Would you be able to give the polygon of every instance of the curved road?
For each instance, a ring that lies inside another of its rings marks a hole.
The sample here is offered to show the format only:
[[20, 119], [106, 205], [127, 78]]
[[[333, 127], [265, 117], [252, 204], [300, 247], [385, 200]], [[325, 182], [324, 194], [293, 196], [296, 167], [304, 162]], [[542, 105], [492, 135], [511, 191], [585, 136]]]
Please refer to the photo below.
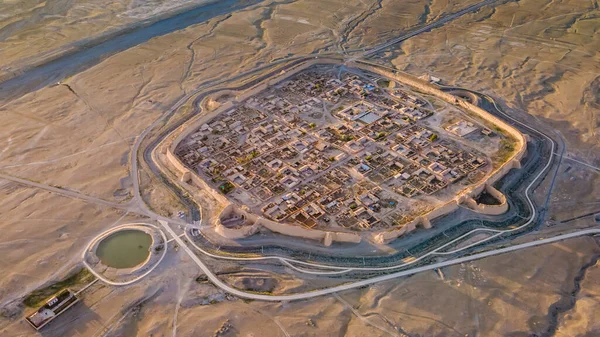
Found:
[[[415, 264], [426, 258], [437, 255], [449, 255], [461, 252], [491, 240], [506, 233], [516, 232], [532, 224], [536, 218], [537, 214], [537, 210], [529, 194], [531, 189], [551, 166], [553, 162], [553, 158], [555, 151], [555, 142], [548, 136], [540, 131], [513, 118], [502, 111], [493, 98], [485, 95], [493, 104], [498, 113], [502, 114], [505, 118], [545, 137], [551, 144], [551, 153], [545, 165], [525, 189], [525, 194], [531, 213], [529, 219], [521, 226], [506, 230], [500, 230], [488, 228], [479, 228], [468, 232], [440, 246], [433, 250], [410, 261], [391, 266], [381, 267], [345, 267], [310, 262], [275, 256], [253, 257], [254, 258], [224, 256], [211, 253], [194, 244], [188, 236], [188, 240], [203, 254], [215, 258], [242, 261], [273, 260], [277, 260], [286, 265], [290, 266], [294, 264], [317, 268], [332, 270], [337, 270], [333, 272], [315, 271], [300, 269], [296, 267], [291, 267], [298, 271], [310, 274], [340, 274], [355, 271], [385, 271], [398, 269]], [[444, 252], [442, 250], [476, 233], [494, 233], [488, 237], [461, 248]]]
[[360, 287], [404, 276], [412, 275], [420, 272], [427, 271], [497, 255], [559, 241], [580, 236], [587, 235], [600, 234], [600, 229], [590, 229], [561, 235], [541, 240], [524, 243], [505, 248], [480, 253], [468, 256], [406, 270], [351, 283], [313, 291], [302, 293], [286, 295], [266, 295], [243, 291], [232, 287], [220, 280], [194, 253], [185, 243], [168, 225], [165, 221], [159, 221], [164, 229], [174, 238], [183, 249], [200, 268], [214, 285], [227, 292], [242, 298], [267, 301], [286, 301], [307, 299]]
[[[239, 297], [269, 301], [283, 301], [305, 299], [355, 288], [370, 284], [416, 273], [479, 259], [508, 252], [558, 241], [583, 235], [600, 234], [600, 229], [591, 229], [560, 235], [550, 238], [516, 245], [506, 248], [498, 249], [415, 268], [329, 288], [304, 293], [272, 296], [248, 292], [233, 288], [219, 279], [198, 257], [189, 247], [168, 225], [167, 221], [159, 221], [164, 229], [174, 238], [214, 284], [220, 288]], [[507, 230], [499, 230], [482, 228], [474, 230], [410, 262], [395, 266], [376, 268], [363, 267], [359, 268], [351, 268], [311, 263], [280, 257], [265, 257], [247, 258], [225, 257], [228, 259], [241, 261], [275, 259], [299, 271], [317, 274], [335, 274], [358, 270], [378, 271], [396, 269], [416, 262], [432, 255], [444, 255], [457, 253], [492, 239], [502, 234], [517, 231], [531, 224], [537, 216], [537, 210], [529, 194], [531, 189], [548, 169], [552, 165], [556, 144], [551, 138], [539, 131], [509, 116], [498, 107], [495, 101], [491, 100], [498, 112], [508, 119], [547, 138], [552, 143], [551, 154], [547, 163], [526, 188], [525, 195], [532, 211], [530, 218], [521, 226]], [[438, 251], [476, 232], [489, 232], [494, 234], [489, 237], [462, 248], [447, 252]], [[293, 263], [314, 267], [328, 269], [338, 269], [338, 272], [308, 271], [293, 267]], [[212, 257], [225, 258], [205, 251], [196, 246], [202, 253]]]
[[[158, 227], [154, 225], [145, 223], [129, 223], [131, 224], [120, 225], [102, 233], [98, 236], [89, 242], [81, 256], [83, 265], [98, 279], [105, 283], [109, 285], [116, 286], [123, 286], [132, 284], [140, 280], [152, 272], [160, 263], [166, 255], [167, 250], [167, 238], [164, 232]], [[163, 252], [158, 261], [149, 269], [141, 275], [131, 280], [123, 282], [118, 282], [112, 281], [108, 279], [101, 274], [95, 271], [86, 261], [85, 256], [93, 243], [97, 240], [97, 238], [103, 235], [106, 235], [119, 229], [128, 227], [134, 225], [141, 225], [150, 227], [154, 228], [158, 230], [162, 237], [164, 247]]]
[[[554, 237], [481, 253], [402, 271], [325, 289], [299, 294], [274, 296], [251, 293], [238, 290], [222, 282], [198, 257], [180, 237], [169, 227], [168, 222], [187, 226], [185, 221], [166, 218], [150, 210], [141, 197], [137, 156], [142, 142], [151, 131], [195, 95], [209, 87], [237, 79], [282, 63], [289, 62], [293, 65], [312, 58], [327, 57], [327, 54], [295, 57], [277, 61], [225, 80], [207, 81], [196, 90], [182, 97], [137, 137], [131, 152], [131, 169], [134, 186], [134, 198], [129, 202], [122, 204], [111, 202], [66, 189], [42, 184], [0, 173], [0, 178], [35, 187], [82, 200], [149, 216], [158, 220], [161, 225], [184, 250], [216, 286], [239, 297], [269, 301], [283, 301], [310, 298], [333, 293], [399, 277], [491, 256], [584, 235], [600, 234], [600, 229], [591, 229], [560, 235]], [[211, 257], [241, 261], [274, 259], [299, 272], [322, 275], [339, 274], [357, 270], [378, 271], [397, 269], [413, 264], [429, 256], [455, 254], [495, 238], [505, 233], [517, 231], [531, 224], [535, 219], [537, 211], [529, 195], [530, 189], [552, 164], [552, 159], [555, 154], [555, 143], [551, 138], [537, 130], [505, 114], [491, 97], [481, 94], [488, 97], [498, 112], [508, 119], [544, 136], [552, 143], [552, 152], [549, 161], [526, 188], [525, 195], [532, 212], [530, 219], [524, 225], [508, 230], [498, 230], [486, 228], [476, 229], [453, 240], [409, 262], [389, 267], [368, 267], [352, 268], [320, 264], [274, 256], [267, 256], [252, 258], [225, 257], [206, 252], [189, 240], [200, 252]], [[358, 57], [370, 56], [384, 49], [422, 33], [441, 26], [467, 13], [476, 11], [485, 6], [498, 2], [504, 2], [512, 0], [486, 0], [456, 12], [429, 24], [379, 45], [363, 51]], [[479, 232], [494, 233], [491, 236], [462, 248], [445, 252], [439, 252], [450, 245], [474, 233]], [[113, 285], [125, 285], [133, 283], [150, 273], [158, 264], [136, 279], [125, 282], [111, 282], [96, 273], [84, 262], [87, 268], [105, 283]], [[333, 271], [299, 269], [294, 264], [315, 268], [327, 269]], [[160, 231], [163, 238], [167, 241], [164, 232]], [[159, 261], [166, 255], [166, 248]]]

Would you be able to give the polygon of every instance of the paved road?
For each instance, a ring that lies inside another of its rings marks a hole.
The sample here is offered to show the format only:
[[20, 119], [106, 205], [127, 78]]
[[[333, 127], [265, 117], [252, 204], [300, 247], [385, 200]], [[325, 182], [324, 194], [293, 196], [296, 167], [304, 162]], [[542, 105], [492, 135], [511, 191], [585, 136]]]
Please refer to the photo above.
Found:
[[[215, 285], [222, 289], [239, 297], [269, 301], [286, 301], [310, 298], [355, 288], [403, 276], [411, 275], [416, 273], [479, 259], [525, 248], [541, 245], [583, 235], [600, 234], [600, 229], [583, 230], [578, 232], [561, 235], [546, 239], [512, 246], [433, 264], [393, 273], [386, 275], [329, 288], [306, 293], [272, 296], [245, 292], [231, 287], [223, 282], [215, 275], [211, 271], [189, 247], [169, 226], [167, 222], [161, 221], [161, 225], [169, 233]], [[316, 264], [288, 259], [279, 258], [281, 262], [289, 266], [295, 263], [317, 267], [332, 269], [341, 269], [345, 272], [355, 270], [385, 270], [396, 269], [418, 261], [428, 256], [435, 255], [455, 254], [494, 238], [505, 233], [519, 230], [531, 224], [535, 219], [537, 210], [529, 195], [530, 190], [552, 164], [555, 151], [555, 143], [551, 138], [539, 131], [505, 114], [490, 97], [491, 101], [499, 113], [506, 118], [547, 138], [552, 144], [551, 154], [546, 164], [524, 191], [532, 212], [531, 216], [525, 224], [517, 228], [502, 231], [491, 229], [477, 229], [462, 236], [408, 263], [396, 266], [377, 268], [351, 268]], [[476, 232], [487, 232], [496, 233], [487, 238], [462, 248], [447, 252], [440, 252], [440, 250]], [[243, 258], [230, 257], [227, 259], [240, 260], [247, 260]], [[202, 253], [207, 253], [201, 250]]]
[[501, 254], [542, 245], [580, 236], [600, 234], [600, 229], [590, 229], [557, 236], [541, 240], [524, 243], [505, 248], [493, 250], [429, 265], [406, 270], [351, 283], [313, 291], [302, 293], [286, 295], [266, 295], [247, 292], [234, 288], [220, 280], [200, 259], [178, 235], [171, 229], [166, 221], [159, 221], [165, 231], [169, 233], [181, 247], [200, 268], [214, 285], [229, 293], [242, 298], [267, 301], [286, 301], [307, 299], [330, 294], [338, 292], [357, 288], [400, 277], [412, 275], [420, 272], [432, 270]]
[[[600, 230], [588, 230], [557, 236], [553, 238], [517, 245], [507, 248], [477, 254], [430, 265], [411, 269], [352, 283], [302, 294], [274, 296], [249, 293], [233, 288], [219, 280], [179, 236], [169, 227], [168, 223], [186, 224], [181, 221], [163, 217], [151, 211], [143, 201], [140, 190], [137, 156], [142, 142], [151, 131], [195, 95], [206, 89], [208, 85], [216, 85], [232, 79], [222, 81], [208, 82], [197, 90], [182, 97], [168, 110], [137, 137], [131, 152], [132, 177], [134, 184], [134, 200], [127, 204], [119, 204], [71, 191], [0, 174], [1, 178], [40, 188], [64, 195], [108, 206], [137, 212], [151, 217], [158, 220], [161, 225], [203, 271], [213, 283], [222, 289], [240, 297], [272, 301], [280, 301], [309, 298], [354, 288], [382, 281], [455, 264], [474, 260], [507, 252], [557, 241], [582, 235], [599, 234]], [[334, 274], [357, 270], [385, 270], [396, 269], [419, 261], [428, 256], [456, 253], [480, 244], [508, 231], [502, 231], [487, 229], [478, 229], [460, 237], [409, 263], [395, 266], [380, 268], [352, 268], [317, 264], [296, 260], [278, 257], [261, 257], [255, 259], [269, 259], [276, 258], [286, 265], [299, 271], [318, 274]], [[461, 10], [420, 28], [365, 51], [361, 56], [369, 56], [390, 46], [445, 24], [461, 16], [497, 2], [504, 2], [509, 0], [487, 0]], [[438, 251], [477, 231], [484, 231], [496, 233], [490, 237], [461, 249], [447, 252]], [[535, 217], [536, 213], [535, 207], [528, 195], [529, 190], [533, 185], [533, 181], [526, 189], [527, 198], [533, 213], [529, 221], [524, 225], [509, 231], [515, 231], [531, 223]], [[332, 272], [305, 270], [294, 266], [294, 264], [315, 268], [337, 270]], [[232, 78], [240, 78], [273, 66], [269, 64]], [[279, 61], [279, 63], [306, 60], [316, 56], [302, 56]], [[550, 159], [545, 168], [535, 177], [534, 182], [542, 175], [551, 164]], [[535, 130], [505, 115], [506, 117], [535, 131]], [[237, 260], [249, 260], [246, 258], [233, 258]], [[552, 153], [554, 154], [554, 142], [552, 142]], [[499, 108], [498, 113], [505, 114]]]
[[[486, 228], [478, 228], [462, 235], [412, 260], [391, 266], [381, 267], [349, 267], [307, 262], [288, 258], [273, 256], [256, 257], [252, 258], [224, 256], [216, 255], [206, 251], [194, 244], [192, 240], [189, 241], [203, 254], [215, 258], [243, 261], [250, 261], [275, 259], [288, 266], [298, 271], [310, 274], [340, 274], [352, 271], [388, 271], [403, 268], [417, 263], [429, 257], [437, 255], [450, 255], [458, 253], [474, 247], [504, 234], [518, 231], [532, 224], [536, 218], [537, 212], [535, 205], [529, 195], [530, 190], [543, 176], [552, 164], [556, 144], [549, 136], [534, 128], [513, 118], [502, 111], [493, 98], [481, 93], [475, 93], [486, 96], [493, 104], [497, 112], [513, 123], [518, 124], [527, 129], [539, 134], [547, 139], [552, 144], [551, 153], [546, 164], [535, 177], [526, 188], [525, 195], [532, 213], [529, 219], [522, 225], [513, 229], [505, 230], [501, 230]], [[476, 233], [493, 233], [490, 236], [461, 248], [444, 252], [442, 250], [453, 245], [462, 240]], [[295, 264], [307, 267], [324, 269], [333, 271], [327, 272], [303, 269], [292, 266]], [[380, 65], [368, 62], [364, 62], [376, 66]]]
[[[600, 229], [591, 229], [565, 234], [542, 240], [530, 242], [509, 247], [485, 252], [389, 274], [351, 283], [305, 293], [275, 296], [251, 293], [236, 289], [221, 281], [173, 230], [167, 223], [186, 224], [182, 221], [163, 217], [150, 210], [141, 197], [137, 158], [142, 142], [152, 130], [199, 92], [207, 89], [208, 83], [197, 90], [182, 97], [168, 110], [137, 137], [131, 152], [131, 168], [134, 187], [134, 200], [124, 204], [115, 203], [66, 189], [34, 182], [0, 173], [0, 178], [67, 196], [106, 206], [146, 215], [158, 220], [162, 227], [182, 248], [216, 286], [238, 297], [268, 301], [284, 301], [305, 299], [334, 293], [404, 276], [496, 255], [585, 235], [600, 234]], [[552, 163], [551, 158], [546, 165], [527, 188], [525, 194], [533, 214], [525, 224], [517, 228], [504, 231], [489, 229], [476, 229], [410, 262], [390, 267], [374, 268], [369, 267], [359, 268], [352, 268], [319, 264], [279, 257], [240, 258], [227, 257], [234, 260], [255, 260], [276, 259], [289, 267], [301, 272], [323, 275], [343, 273], [358, 270], [388, 270], [397, 269], [417, 262], [429, 256], [436, 255], [455, 254], [492, 239], [507, 232], [516, 231], [532, 223], [536, 215], [536, 209], [528, 194], [530, 189]], [[465, 14], [476, 11], [485, 6], [511, 0], [487, 0], [468, 7], [422, 27], [365, 51], [360, 56], [367, 57], [398, 43], [445, 24]], [[487, 238], [460, 249], [442, 253], [440, 250], [476, 232], [495, 233]], [[113, 282], [104, 278], [89, 268], [101, 281], [113, 285], [126, 285], [137, 281], [152, 271], [155, 265], [142, 276], [127, 282]], [[231, 79], [209, 83], [215, 85], [261, 71], [275, 64], [269, 64], [246, 73], [238, 75]], [[278, 63], [307, 60], [316, 56], [302, 56], [279, 61]], [[499, 112], [509, 119], [536, 132], [539, 132], [503, 113], [491, 99]], [[313, 268], [323, 268], [334, 271], [322, 271], [308, 270], [296, 267], [295, 264]], [[547, 136], [540, 133], [552, 142], [552, 154], [555, 155], [555, 143]], [[219, 258], [223, 257], [199, 250], [204, 254]], [[166, 254], [166, 248], [160, 259]]]
[[[456, 263], [465, 262], [464, 258], [452, 260], [439, 264], [416, 268], [342, 286], [305, 294], [287, 295], [283, 297], [274, 297], [242, 292], [232, 288], [220, 281], [202, 262], [167, 224], [167, 222], [183, 224], [183, 222], [165, 218], [152, 212], [143, 202], [140, 195], [137, 158], [134, 154], [138, 152], [142, 140], [163, 119], [160, 118], [144, 131], [136, 141], [132, 153], [132, 172], [136, 172], [134, 182], [135, 197], [142, 209], [143, 213], [159, 220], [165, 229], [184, 249], [217, 286], [236, 295], [243, 297], [266, 300], [284, 300], [308, 298], [343, 290], [354, 288], [392, 278], [411, 274], [425, 270], [429, 270]], [[357, 270], [387, 270], [400, 268], [408, 264], [379, 268], [351, 268], [316, 264], [290, 259], [276, 257], [283, 263], [299, 271], [317, 274], [333, 274]], [[110, 202], [78, 193], [13, 177], [0, 174], [0, 178], [3, 178], [36, 187], [41, 188], [65, 195], [113, 207], [124, 208], [124, 205]], [[489, 231], [497, 233], [491, 237], [458, 250], [452, 251], [454, 253], [464, 250], [500, 235], [502, 231], [483, 229], [478, 229], [458, 238], [444, 246], [439, 247], [429, 254], [445, 254], [438, 251], [476, 231]], [[339, 272], [310, 271], [297, 268], [292, 265], [297, 264], [312, 267], [340, 270]], [[182, 98], [162, 116], [166, 116], [176, 110], [196, 93], [192, 93]], [[563, 235], [553, 239], [561, 240], [567, 237], [585, 235], [585, 232]], [[474, 255], [468, 260], [494, 255], [494, 251], [481, 254]], [[540, 244], [537, 242], [514, 246], [518, 249]], [[529, 197], [527, 198], [532, 208], [534, 215], [524, 226], [530, 224], [535, 215], [535, 209]], [[535, 182], [549, 166], [551, 162], [550, 160], [534, 180]], [[415, 263], [427, 256], [423, 256], [409, 263]], [[504, 249], [496, 251], [498, 255], [508, 250]], [[521, 124], [509, 116], [504, 115], [509, 119]], [[262, 257], [256, 259], [265, 259], [273, 257]], [[239, 260], [247, 260], [243, 258], [231, 258]], [[528, 185], [526, 193], [533, 184]], [[549, 239], [542, 242], [553, 242]], [[497, 107], [499, 114], [503, 112]], [[554, 154], [554, 142], [552, 151]], [[126, 208], [132, 205], [125, 205]], [[525, 126], [535, 131], [535, 129]], [[123, 285], [115, 283], [114, 285]]]

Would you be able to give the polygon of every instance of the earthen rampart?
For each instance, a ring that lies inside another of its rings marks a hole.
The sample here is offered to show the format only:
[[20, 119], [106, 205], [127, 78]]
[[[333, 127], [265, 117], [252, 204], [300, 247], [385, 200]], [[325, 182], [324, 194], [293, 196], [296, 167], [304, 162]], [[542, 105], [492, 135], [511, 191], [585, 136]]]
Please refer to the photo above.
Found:
[[[235, 101], [225, 103], [215, 110], [192, 119], [181, 126], [163, 141], [162, 152], [166, 154], [167, 164], [175, 168], [184, 187], [190, 182], [198, 188], [209, 191], [221, 205], [221, 213], [211, 218], [217, 232], [226, 238], [237, 239], [252, 235], [263, 227], [279, 234], [321, 241], [327, 246], [334, 242], [358, 243], [362, 240], [359, 234], [351, 232], [325, 231], [272, 221], [247, 212], [239, 205], [234, 204], [210, 186], [196, 173], [188, 169], [177, 157], [174, 152], [178, 144], [200, 126], [219, 114], [233, 108], [235, 104], [241, 102], [290, 77], [316, 64], [339, 64], [339, 60], [326, 60], [320, 59], [306, 62], [282, 73], [264, 83], [259, 84], [243, 92], [233, 92], [228, 89], [228, 94], [235, 94]], [[460, 107], [503, 130], [516, 141], [516, 150], [509, 160], [493, 171], [482, 181], [461, 191], [454, 199], [416, 218], [397, 229], [373, 233], [372, 238], [379, 243], [387, 242], [413, 230], [420, 225], [428, 229], [433, 219], [456, 211], [461, 203], [480, 213], [495, 215], [507, 212], [508, 206], [505, 196], [491, 186], [505, 175], [513, 168], [520, 168], [520, 161], [526, 152], [526, 137], [515, 128], [484, 110], [462, 99], [441, 91], [438, 87], [411, 75], [400, 72], [385, 71], [377, 67], [363, 63], [350, 62], [353, 66], [367, 70], [398, 81]], [[244, 214], [251, 224], [234, 228], [228, 228], [220, 221], [231, 212]], [[477, 204], [473, 199], [485, 189], [503, 203], [499, 205], [487, 205]], [[202, 221], [211, 222], [210, 218]]]
[[508, 211], [509, 206], [505, 195], [490, 185], [486, 184], [485, 187], [485, 191], [500, 202], [496, 205], [494, 205], [479, 203], [474, 199], [472, 197], [468, 197], [463, 200], [463, 204], [471, 209], [480, 213], [491, 215], [499, 215], [504, 213]]

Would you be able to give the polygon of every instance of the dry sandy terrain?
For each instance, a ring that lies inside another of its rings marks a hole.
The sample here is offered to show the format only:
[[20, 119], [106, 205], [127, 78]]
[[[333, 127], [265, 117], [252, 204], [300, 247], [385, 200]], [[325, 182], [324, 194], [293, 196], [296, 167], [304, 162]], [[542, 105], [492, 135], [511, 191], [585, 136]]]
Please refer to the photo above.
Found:
[[[0, 172], [49, 185], [60, 186], [111, 202], [124, 203], [131, 199], [130, 151], [135, 137], [181, 97], [197, 88], [285, 57], [369, 46], [412, 26], [432, 20], [476, 1], [373, 1], [302, 0], [296, 1], [269, 1], [157, 38], [115, 55], [53, 87], [48, 87], [0, 105]], [[213, 336], [222, 328], [221, 336], [382, 336], [391, 335], [426, 336], [600, 336], [598, 321], [599, 267], [588, 267], [574, 306], [552, 316], [548, 311], [560, 300], [568, 302], [580, 269], [600, 253], [597, 242], [590, 238], [582, 238], [443, 269], [444, 281], [433, 271], [363, 289], [308, 301], [272, 304], [228, 298], [211, 285], [194, 281], [200, 272], [185, 254], [171, 250], [156, 271], [136, 285], [122, 288], [94, 284], [85, 294], [82, 303], [48, 327], [42, 336], [171, 336], [196, 336]], [[427, 72], [451, 83], [490, 93], [516, 111], [530, 113], [560, 132], [567, 143], [566, 155], [600, 167], [598, 141], [600, 20], [597, 1], [560, 1], [522, 0], [462, 17], [448, 25], [417, 36], [378, 56], [377, 61], [396, 66], [417, 75]], [[25, 311], [19, 300], [31, 290], [60, 279], [79, 266], [79, 255], [91, 238], [114, 225], [140, 218], [116, 209], [0, 180], [0, 271], [0, 336], [38, 335], [21, 320]], [[190, 2], [162, 1], [5, 1], [0, 4], [0, 72], [31, 62], [32, 58], [82, 39], [91, 37]], [[597, 169], [563, 160], [552, 193], [548, 218], [557, 223], [537, 236], [593, 225], [593, 216], [559, 223], [600, 209]], [[144, 195], [156, 210], [168, 216], [181, 208], [162, 186], [141, 173]], [[320, 285], [322, 281], [300, 278], [280, 286], [280, 291]], [[549, 181], [541, 187], [536, 200], [544, 200], [550, 186]]]
[[[557, 336], [595, 336], [600, 328], [592, 313], [597, 307], [598, 283], [596, 277], [599, 269], [594, 265], [585, 270], [580, 292], [575, 293], [576, 305], [569, 310], [570, 296], [576, 288], [575, 279], [583, 266], [589, 263], [593, 256], [600, 257], [600, 249], [594, 239], [582, 238], [442, 269], [443, 279], [436, 273], [430, 272], [379, 284], [368, 288], [300, 302], [282, 303], [267, 303], [256, 301], [245, 301], [229, 297], [209, 284], [195, 282], [196, 270], [185, 255], [171, 253], [161, 268], [150, 277], [135, 286], [118, 288], [95, 285], [87, 291], [83, 303], [53, 323], [44, 335], [79, 336], [101, 335], [102, 331], [108, 336], [170, 336], [175, 329], [176, 336], [215, 336], [219, 330], [226, 331], [220, 336], [445, 336], [552, 336], [546, 332], [558, 326]], [[13, 335], [34, 335], [29, 327], [16, 321], [8, 326]], [[562, 308], [556, 315], [552, 314], [554, 307]], [[68, 328], [71, 321], [76, 328]]]
[[36, 0], [15, 1], [11, 0], [0, 3], [0, 78], [13, 72], [19, 71], [22, 67], [32, 65], [71, 49], [73, 42], [99, 37], [103, 34], [115, 32], [124, 29], [127, 25], [174, 11], [180, 10], [186, 7], [207, 2], [206, 0], [160, 0], [148, 1], [126, 0], [85, 0], [52, 0], [48, 1]]
[[526, 0], [515, 3], [510, 3], [460, 18], [441, 29], [437, 29], [409, 40], [385, 55], [383, 59], [397, 67], [416, 74], [428, 73], [441, 77], [445, 83], [462, 85], [491, 94], [503, 100], [510, 106], [534, 115], [556, 128], [566, 139], [569, 151], [587, 161], [598, 164], [598, 159], [600, 140], [598, 132], [600, 58], [598, 47], [600, 43], [600, 12], [596, 3], [577, 1], [552, 1]]
[[92, 238], [119, 221], [130, 221], [140, 217], [133, 217], [121, 211], [54, 194], [46, 191], [26, 187], [0, 179], [0, 194], [2, 202], [0, 208], [3, 218], [0, 227], [2, 234], [0, 241], [0, 253], [3, 257], [0, 263], [3, 272], [0, 278], [0, 297], [3, 307], [6, 303], [16, 299], [45, 284], [50, 280], [60, 278], [79, 265], [81, 252]]

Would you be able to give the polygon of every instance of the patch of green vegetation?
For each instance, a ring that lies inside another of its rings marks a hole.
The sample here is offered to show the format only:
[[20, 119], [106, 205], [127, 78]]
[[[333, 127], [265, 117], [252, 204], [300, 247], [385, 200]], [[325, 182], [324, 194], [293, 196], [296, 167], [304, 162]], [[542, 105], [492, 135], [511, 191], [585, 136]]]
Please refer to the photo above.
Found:
[[41, 306], [45, 300], [62, 290], [76, 285], [89, 283], [95, 279], [94, 275], [90, 273], [87, 268], [82, 268], [74, 274], [64, 279], [54, 283], [46, 287], [35, 290], [25, 297], [23, 301], [23, 304], [28, 307], [33, 307], [33, 308]]
[[385, 137], [387, 134], [384, 132], [380, 132], [376, 135], [375, 140], [378, 140]]
[[504, 135], [504, 130], [498, 126], [494, 124], [493, 129], [497, 134]]
[[508, 160], [513, 153], [515, 149], [515, 143], [513, 139], [509, 138], [505, 138], [500, 141], [500, 145], [499, 149], [496, 153], [495, 158], [496, 159], [494, 165], [496, 167], [501, 165]]
[[255, 158], [260, 154], [258, 151], [254, 150], [253, 151], [244, 157], [238, 158], [236, 158], [236, 162], [239, 164], [244, 164], [250, 161]]
[[436, 134], [432, 134], [429, 138], [430, 141], [433, 142], [438, 139], [438, 135]]
[[271, 291], [259, 291], [249, 290], [245, 290], [247, 291], [255, 294], [266, 295], [271, 295], [274, 293]]
[[349, 135], [342, 135], [340, 138], [341, 141], [347, 142], [353, 140], [353, 136]]
[[227, 194], [235, 188], [235, 187], [231, 182], [227, 181], [219, 186], [219, 190], [224, 194]]
[[316, 123], [312, 122], [309, 124], [309, 126], [312, 130], [313, 129], [316, 127]]
[[388, 88], [390, 84], [390, 81], [386, 79], [380, 79], [377, 81], [377, 85], [380, 87], [384, 88]]

